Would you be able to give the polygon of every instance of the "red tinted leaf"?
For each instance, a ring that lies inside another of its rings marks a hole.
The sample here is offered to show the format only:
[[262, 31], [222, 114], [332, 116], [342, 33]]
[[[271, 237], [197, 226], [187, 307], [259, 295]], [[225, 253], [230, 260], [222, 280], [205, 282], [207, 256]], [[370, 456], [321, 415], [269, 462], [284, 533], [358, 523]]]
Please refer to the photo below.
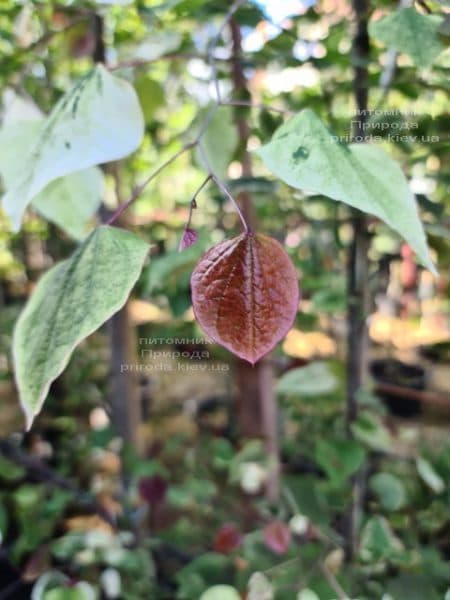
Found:
[[208, 336], [238, 356], [253, 364], [270, 351], [286, 334], [291, 327], [296, 314], [299, 300], [299, 291], [296, 271], [290, 259], [278, 241], [261, 234], [244, 233], [237, 237], [223, 242], [212, 248], [203, 256], [193, 273], [191, 281], [193, 307], [196, 318]]
[[179, 247], [179, 251], [183, 251], [184, 249], [188, 248], [193, 245], [197, 241], [198, 237], [198, 235], [196, 231], [190, 228], [186, 228], [180, 241]]
[[156, 504], [161, 502], [164, 498], [166, 494], [168, 485], [165, 479], [160, 476], [156, 475], [155, 476], [142, 478], [139, 482], [138, 487], [141, 498], [151, 504]]
[[239, 547], [242, 542], [242, 535], [233, 524], [225, 524], [221, 526], [216, 535], [213, 543], [213, 547], [216, 552], [228, 553]]
[[273, 552], [278, 555], [286, 553], [289, 548], [291, 540], [291, 530], [286, 524], [281, 521], [273, 521], [265, 527], [263, 532], [265, 545]]

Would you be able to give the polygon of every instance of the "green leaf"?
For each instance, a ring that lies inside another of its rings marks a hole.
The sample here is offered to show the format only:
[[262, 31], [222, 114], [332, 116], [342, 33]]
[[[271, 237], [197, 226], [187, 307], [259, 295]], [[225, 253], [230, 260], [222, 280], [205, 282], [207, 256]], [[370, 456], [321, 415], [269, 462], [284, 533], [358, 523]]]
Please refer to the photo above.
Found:
[[73, 586], [64, 586], [56, 587], [44, 593], [43, 600], [95, 600], [96, 594], [93, 587], [85, 582], [80, 582]]
[[392, 450], [394, 443], [393, 437], [389, 429], [383, 423], [379, 415], [374, 414], [369, 411], [362, 411], [351, 427], [352, 432], [356, 439], [360, 441], [372, 449], [379, 450], [387, 452]]
[[341, 484], [361, 467], [366, 455], [364, 448], [358, 442], [351, 440], [328, 440], [322, 439], [317, 442], [315, 452], [315, 458], [318, 464], [324, 469], [331, 481], [337, 484]]
[[299, 397], [304, 396], [318, 396], [332, 393], [336, 390], [338, 383], [337, 379], [330, 370], [329, 366], [326, 362], [316, 361], [304, 367], [291, 370], [286, 373], [281, 377], [276, 386], [277, 393], [286, 395]]
[[8, 514], [3, 504], [1, 502], [0, 505], [0, 547], [2, 544], [3, 540], [6, 536], [8, 525]]
[[429, 67], [435, 59], [444, 49], [438, 35], [443, 19], [437, 15], [426, 15], [420, 13], [412, 7], [399, 9], [380, 19], [369, 23], [369, 34], [389, 47], [409, 55], [415, 64], [420, 67]]
[[399, 233], [413, 248], [425, 266], [436, 274], [434, 266], [429, 256], [424, 230], [418, 215], [415, 199], [398, 164], [380, 148], [374, 145], [362, 143], [345, 146], [337, 140], [311, 109], [306, 109], [283, 124], [275, 133], [270, 142], [257, 150], [266, 167], [288, 184], [299, 189], [304, 189], [327, 196], [335, 200], [342, 201], [360, 210], [378, 217]]
[[18, 465], [4, 457], [0, 455], [0, 480], [9, 481], [15, 481], [24, 477], [26, 473], [24, 467]]
[[182, 41], [182, 36], [181, 32], [175, 29], [167, 29], [160, 31], [153, 30], [150, 37], [138, 45], [137, 48], [133, 48], [132, 58], [135, 60], [150, 61], [155, 60], [162, 56], [178, 49]]
[[[69, 235], [75, 239], [84, 239], [90, 222], [100, 205], [103, 194], [103, 176], [101, 170], [95, 166], [57, 179], [53, 181], [48, 185], [33, 199], [32, 204], [43, 217], [59, 226]], [[20, 178], [23, 170], [22, 161], [31, 145], [35, 144], [41, 130], [42, 122], [29, 121], [25, 122], [14, 123], [3, 128], [0, 132], [0, 174], [6, 189], [14, 185], [15, 181]]]
[[437, 494], [442, 493], [445, 489], [445, 483], [441, 476], [436, 472], [431, 463], [422, 457], [418, 457], [416, 461], [416, 466], [418, 473], [421, 478], [428, 486], [431, 490]]
[[386, 519], [380, 516], [374, 516], [368, 520], [361, 534], [360, 547], [360, 555], [362, 560], [366, 562], [373, 562], [394, 556], [403, 550], [403, 546], [401, 542], [395, 535]]
[[381, 505], [387, 510], [393, 511], [398, 510], [404, 506], [406, 502], [406, 493], [405, 488], [401, 480], [397, 477], [389, 473], [378, 473], [371, 477], [370, 482], [370, 487], [377, 497]]
[[237, 590], [233, 587], [228, 585], [216, 585], [209, 588], [201, 595], [199, 600], [240, 600], [241, 597]]
[[97, 329], [123, 306], [140, 273], [148, 251], [148, 245], [133, 234], [113, 227], [101, 226], [93, 231], [71, 258], [55, 266], [42, 277], [16, 324], [13, 337], [13, 351], [16, 368], [15, 372], [21, 403], [29, 430], [35, 416], [40, 411], [51, 384], [65, 368], [74, 349], [81, 341]]
[[165, 103], [165, 97], [164, 90], [160, 83], [152, 79], [147, 74], [142, 76], [138, 77], [135, 83], [135, 87], [142, 109], [144, 117], [146, 123], [151, 123], [156, 110]]
[[[220, 107], [216, 111], [211, 119], [207, 128], [202, 137], [202, 143], [205, 153], [214, 173], [221, 178], [225, 178], [227, 173], [228, 167], [237, 148], [239, 138], [231, 107]], [[196, 157], [199, 164], [207, 171], [209, 171], [199, 151], [196, 149]], [[199, 122], [201, 124], [205, 118], [207, 112], [201, 114]]]
[[84, 238], [90, 223], [101, 203], [102, 199], [104, 181], [102, 171], [96, 167], [93, 167], [62, 177], [52, 182], [31, 201], [33, 205], [43, 217], [57, 225], [73, 238], [79, 240]]
[[[140, 144], [144, 131], [144, 120], [135, 91], [127, 82], [112, 75], [102, 65], [97, 65], [94, 69], [78, 81], [72, 89], [61, 98], [48, 117], [37, 126], [33, 123], [32, 128], [36, 135], [30, 132], [31, 141], [26, 152], [22, 155], [14, 177], [8, 184], [8, 189], [3, 199], [4, 209], [17, 231], [20, 227], [22, 215], [29, 202], [51, 182], [62, 176], [79, 171], [98, 164], [120, 159], [134, 151]], [[12, 148], [12, 152], [18, 154], [17, 149]]]
[[297, 598], [296, 600], [320, 600], [319, 596], [312, 590], [308, 588], [304, 588], [303, 590], [298, 593]]

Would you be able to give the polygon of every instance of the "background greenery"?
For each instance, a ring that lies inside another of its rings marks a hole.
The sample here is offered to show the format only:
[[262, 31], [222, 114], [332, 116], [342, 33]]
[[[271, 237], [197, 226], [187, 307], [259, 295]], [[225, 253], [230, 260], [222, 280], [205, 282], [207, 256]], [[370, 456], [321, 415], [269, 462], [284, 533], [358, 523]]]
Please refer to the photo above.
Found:
[[[0, 217], [0, 598], [86, 599], [91, 598], [222, 600], [244, 597], [255, 600], [357, 598], [361, 600], [436, 600], [450, 597], [450, 461], [448, 435], [449, 172], [448, 57], [448, 9], [444, 3], [422, 2], [402, 12], [390, 2], [378, 1], [369, 7], [370, 56], [367, 61], [370, 115], [366, 132], [400, 164], [417, 198], [439, 280], [417, 264], [398, 235], [382, 223], [370, 218], [369, 280], [372, 377], [360, 392], [358, 417], [347, 431], [345, 417], [346, 263], [352, 236], [350, 207], [317, 194], [294, 190], [272, 176], [254, 152], [249, 175], [246, 152], [266, 143], [288, 115], [309, 107], [345, 142], [357, 117], [353, 97], [355, 56], [351, 53], [355, 19], [351, 4], [338, 0], [303, 2], [280, 2], [246, 2], [232, 18], [242, 37], [238, 56], [233, 52], [230, 2], [191, 0], [119, 2], [24, 2], [4, 0], [0, 8], [0, 72], [3, 126], [36, 113], [48, 114], [64, 93], [99, 61], [135, 86], [145, 118], [145, 138], [136, 153], [68, 186], [80, 218], [34, 204], [26, 213], [21, 232], [12, 234], [6, 216]], [[238, 364], [222, 348], [204, 343], [191, 311], [189, 281], [192, 270], [205, 249], [240, 230], [235, 213], [211, 183], [199, 194], [192, 224], [199, 233], [198, 243], [180, 254], [178, 246], [193, 194], [205, 178], [204, 163], [196, 151], [184, 153], [147, 187], [120, 223], [153, 246], [126, 310], [134, 340], [115, 357], [114, 322], [81, 343], [62, 376], [53, 384], [44, 409], [31, 431], [25, 435], [13, 384], [11, 342], [14, 322], [40, 275], [56, 261], [69, 257], [81, 237], [131, 195], [133, 187], [195, 136], [214, 96], [214, 69], [224, 98], [235, 105], [220, 107], [205, 132], [204, 143], [210, 162], [240, 201], [250, 198], [260, 230], [282, 241], [301, 275], [302, 304], [294, 328], [273, 354], [274, 388], [279, 408], [277, 427], [281, 468], [275, 496], [267, 491], [277, 455], [267, 449], [265, 430], [248, 436], [236, 401], [241, 383]], [[115, 383], [121, 363], [147, 365], [132, 382], [139, 404], [139, 422], [131, 434], [120, 426], [119, 408], [127, 412], [127, 400]], [[356, 552], [348, 556], [348, 523], [356, 508]], [[401, 388], [403, 396], [386, 396], [386, 382]], [[416, 365], [417, 371], [400, 368], [392, 359]], [[393, 371], [379, 375], [376, 358]], [[13, 151], [3, 142], [0, 157]], [[375, 20], [388, 14], [383, 28]]]

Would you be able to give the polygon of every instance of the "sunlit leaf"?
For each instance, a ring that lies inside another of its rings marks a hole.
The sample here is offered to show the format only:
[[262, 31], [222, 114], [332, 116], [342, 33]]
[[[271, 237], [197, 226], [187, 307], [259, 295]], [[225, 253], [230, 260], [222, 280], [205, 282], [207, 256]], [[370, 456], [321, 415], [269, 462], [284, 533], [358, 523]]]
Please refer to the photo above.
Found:
[[409, 243], [425, 266], [435, 273], [435, 269], [429, 255], [422, 223], [419, 218], [415, 199], [398, 164], [380, 148], [372, 144], [361, 143], [345, 146], [337, 140], [311, 109], [306, 109], [283, 124], [275, 133], [270, 142], [257, 150], [265, 165], [277, 176], [293, 187], [318, 193], [343, 202], [381, 219], [400, 234]]
[[379, 560], [391, 557], [403, 549], [403, 545], [394, 533], [389, 523], [384, 517], [378, 516], [373, 516], [368, 520], [361, 533], [360, 550], [361, 559], [366, 562]]
[[426, 67], [432, 64], [436, 57], [445, 49], [439, 38], [439, 30], [443, 21], [442, 17], [435, 15], [422, 14], [412, 7], [406, 7], [395, 11], [380, 19], [369, 23], [369, 34], [389, 47], [409, 55], [418, 67]]
[[394, 511], [403, 507], [406, 502], [406, 493], [405, 488], [401, 480], [397, 477], [389, 473], [385, 473], [378, 473], [371, 477], [370, 482], [370, 487], [378, 498], [383, 508]]
[[199, 600], [241, 600], [241, 597], [237, 590], [233, 587], [228, 585], [215, 585], [215, 586], [208, 588], [201, 596]]
[[421, 478], [428, 486], [433, 491], [438, 494], [442, 493], [445, 489], [445, 483], [441, 476], [437, 472], [429, 461], [422, 457], [417, 457], [416, 464], [417, 470]]
[[238, 356], [253, 364], [266, 354], [284, 337], [291, 326], [298, 309], [299, 293], [296, 270], [280, 243], [264, 235], [243, 233], [238, 237], [224, 241], [209, 250], [201, 259], [193, 273], [191, 280], [192, 298], [194, 312], [199, 323], [208, 336]]
[[91, 168], [64, 176], [52, 182], [32, 200], [32, 204], [43, 217], [59, 226], [72, 237], [79, 240], [85, 236], [90, 222], [101, 204], [103, 192], [104, 180], [101, 170], [96, 166]]
[[[133, 89], [127, 82], [112, 75], [102, 66], [98, 65], [76, 83], [74, 87], [59, 101], [50, 114], [40, 125], [26, 152], [22, 157], [14, 178], [8, 184], [8, 189], [3, 199], [4, 210], [11, 219], [15, 229], [19, 229], [23, 212], [30, 201], [52, 181], [67, 174], [76, 172], [98, 164], [120, 159], [134, 151], [140, 144], [144, 131], [144, 121], [136, 94]], [[19, 154], [13, 147], [12, 151]]]
[[41, 278], [19, 319], [14, 330], [13, 345], [16, 379], [28, 429], [41, 408], [51, 384], [66, 366], [74, 348], [86, 337], [96, 330], [123, 305], [139, 275], [148, 251], [148, 245], [135, 235], [113, 227], [101, 226], [93, 232], [69, 259], [55, 266]]
[[[61, 227], [67, 234], [75, 239], [82, 239], [86, 234], [91, 220], [100, 205], [103, 194], [103, 176], [101, 170], [96, 166], [58, 178], [48, 184], [32, 201], [32, 205], [43, 217]], [[0, 173], [4, 187], [8, 189], [20, 177], [23, 170], [22, 161], [28, 150], [38, 139], [42, 125], [36, 121], [24, 121], [3, 127], [0, 133]]]
[[338, 485], [342, 483], [360, 468], [365, 458], [366, 453], [363, 447], [357, 442], [353, 440], [339, 439], [321, 439], [316, 442], [315, 456], [317, 463], [324, 469], [331, 481]]
[[284, 374], [277, 383], [276, 390], [279, 394], [283, 394], [289, 396], [315, 396], [329, 394], [336, 390], [338, 383], [337, 379], [326, 362], [314, 362], [304, 367], [291, 370]]
[[[229, 107], [220, 107], [214, 114], [209, 123], [207, 128], [202, 137], [202, 144], [208, 161], [216, 175], [222, 178], [226, 177], [228, 167], [236, 150], [239, 141], [239, 137], [236, 125], [233, 118], [233, 110]], [[201, 155], [197, 150], [196, 155], [198, 163], [208, 172], [208, 166]], [[207, 112], [201, 114], [201, 118], [198, 123], [203, 123]]]

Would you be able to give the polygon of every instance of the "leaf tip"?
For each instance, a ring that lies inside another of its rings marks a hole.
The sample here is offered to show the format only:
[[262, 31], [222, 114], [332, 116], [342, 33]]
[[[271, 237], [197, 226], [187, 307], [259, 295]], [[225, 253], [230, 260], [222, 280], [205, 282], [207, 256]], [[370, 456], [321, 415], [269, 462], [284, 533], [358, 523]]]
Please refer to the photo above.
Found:
[[35, 415], [27, 410], [22, 404], [22, 409], [24, 414], [25, 426], [25, 432], [27, 433], [30, 431], [33, 424]]

